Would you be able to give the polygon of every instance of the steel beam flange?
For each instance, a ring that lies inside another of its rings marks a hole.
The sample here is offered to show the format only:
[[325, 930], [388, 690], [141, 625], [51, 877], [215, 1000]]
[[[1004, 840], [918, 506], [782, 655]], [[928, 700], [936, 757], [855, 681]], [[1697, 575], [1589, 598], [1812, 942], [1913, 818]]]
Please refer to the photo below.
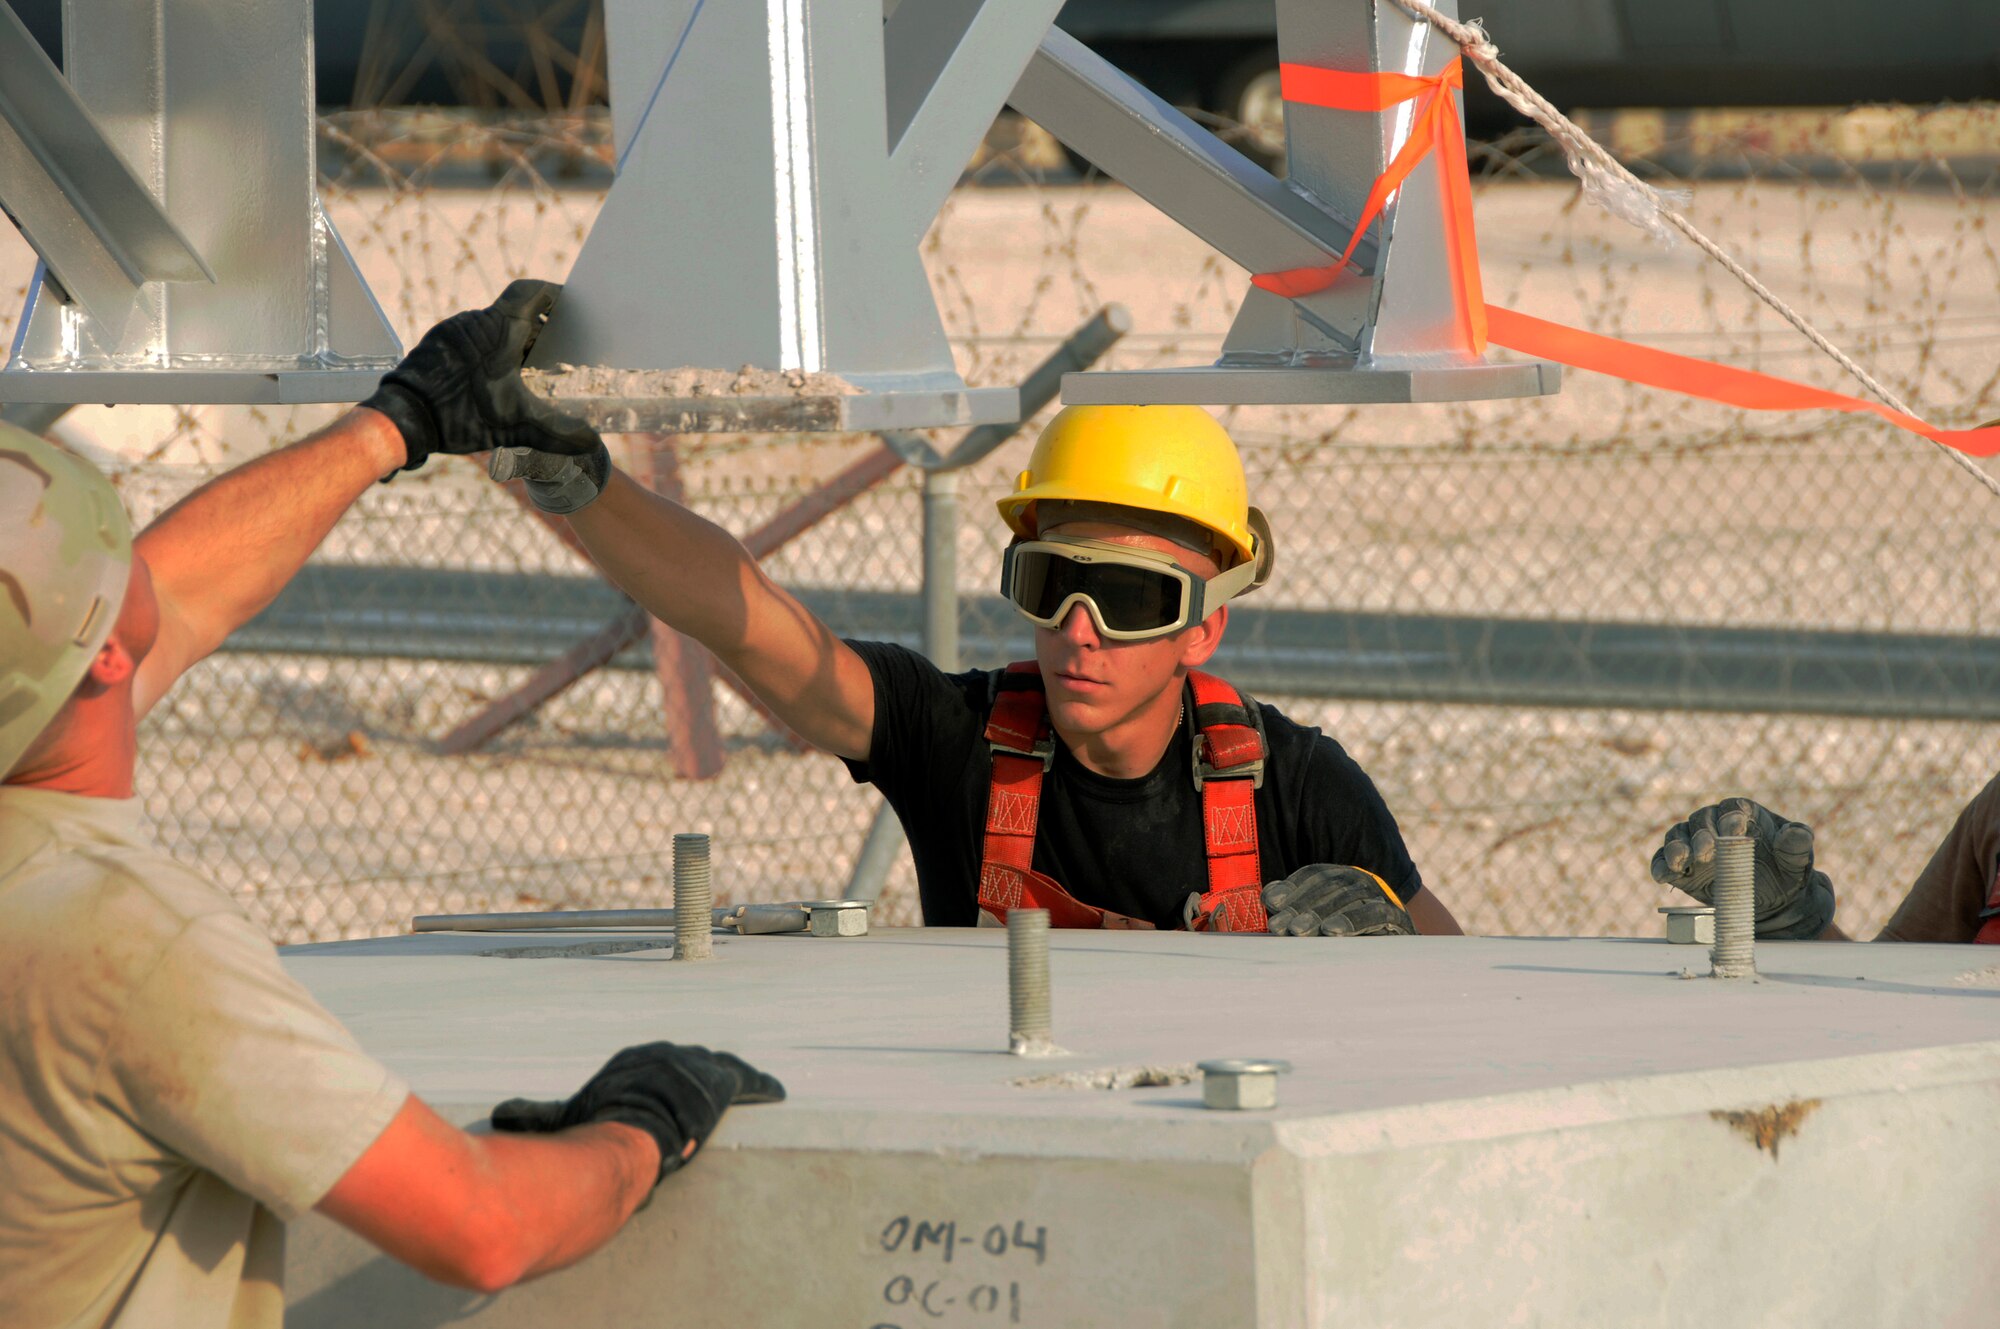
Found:
[[[305, 0], [66, 0], [64, 69], [59, 75], [16, 28], [0, 28], [1, 139], [35, 159], [27, 176], [8, 175], [6, 142], [0, 140], [0, 195], [22, 198], [24, 233], [41, 256], [0, 383], [0, 401], [18, 403], [280, 404], [358, 400], [400, 356], [400, 344], [317, 197], [311, 7]], [[64, 227], [59, 203], [68, 205], [75, 224]]]
[[574, 394], [542, 388], [542, 395], [559, 409], [584, 419], [605, 433], [724, 433], [867, 432], [937, 427], [1013, 424], [1020, 414], [1019, 392], [1013, 387], [964, 388], [923, 390], [645, 397], [647, 396]]
[[1128, 404], [1263, 405], [1316, 404], [1424, 404], [1542, 396], [1558, 392], [1562, 373], [1559, 365], [1539, 361], [1523, 363], [1494, 363], [1407, 369], [1319, 366], [1246, 366], [1223, 363], [1207, 367], [1099, 371], [1065, 374], [1062, 398], [1069, 404]]

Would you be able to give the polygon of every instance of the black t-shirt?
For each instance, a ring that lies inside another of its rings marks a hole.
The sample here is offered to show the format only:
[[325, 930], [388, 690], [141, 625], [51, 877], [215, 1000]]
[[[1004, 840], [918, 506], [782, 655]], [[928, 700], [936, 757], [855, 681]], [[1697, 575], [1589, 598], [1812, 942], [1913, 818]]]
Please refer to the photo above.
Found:
[[[876, 784], [898, 815], [910, 842], [918, 878], [923, 919], [929, 925], [974, 925], [978, 920], [977, 885], [992, 764], [984, 733], [991, 706], [991, 676], [986, 670], [948, 676], [907, 647], [850, 641], [874, 675], [875, 715], [868, 761], [846, 763], [856, 781]], [[1171, 928], [1181, 926], [1185, 897], [1208, 886], [1200, 797], [1192, 782], [1190, 723], [1183, 723], [1155, 770], [1135, 780], [1110, 779], [1082, 767], [1058, 737], [1053, 766], [1044, 778], [1033, 865], [1083, 902]], [[1423, 885], [1393, 818], [1371, 780], [1335, 741], [1260, 704], [1267, 744], [1266, 779], [1254, 798], [1263, 878], [1268, 883], [1312, 863], [1352, 864], [1377, 873], [1407, 902]]]

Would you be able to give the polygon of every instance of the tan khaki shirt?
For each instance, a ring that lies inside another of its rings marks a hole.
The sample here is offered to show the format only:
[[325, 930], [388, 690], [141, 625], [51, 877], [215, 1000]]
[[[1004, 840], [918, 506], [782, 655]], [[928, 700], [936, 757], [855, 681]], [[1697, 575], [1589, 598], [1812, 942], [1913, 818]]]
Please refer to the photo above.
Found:
[[227, 896], [159, 851], [143, 832], [137, 803], [0, 787], [0, 1319], [9, 1327], [280, 1329], [284, 1222], [315, 1205], [385, 1128], [407, 1097], [407, 1086], [372, 1058], [281, 968], [274, 946]]
[[1968, 804], [1878, 938], [1905, 942], [1968, 942], [1974, 939], [2000, 864], [2000, 774]]

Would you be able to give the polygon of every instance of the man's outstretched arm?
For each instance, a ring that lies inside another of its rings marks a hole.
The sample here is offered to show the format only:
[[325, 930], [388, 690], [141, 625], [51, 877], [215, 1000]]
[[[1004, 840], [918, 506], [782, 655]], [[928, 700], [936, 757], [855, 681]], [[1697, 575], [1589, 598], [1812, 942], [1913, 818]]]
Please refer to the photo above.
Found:
[[872, 675], [859, 655], [764, 573], [741, 543], [722, 527], [610, 470], [601, 496], [567, 518], [600, 569], [641, 606], [669, 626], [697, 640], [740, 677], [784, 723], [816, 747], [846, 758], [863, 759], [868, 756], [875, 708]]
[[643, 1130], [617, 1123], [603, 1123], [548, 1137], [471, 1134], [453, 1127], [412, 1094], [379, 1139], [334, 1186], [317, 1208], [394, 1258], [441, 1282], [489, 1293], [578, 1261], [613, 1237], [650, 1192], [659, 1173], [659, 1148]]
[[578, 1261], [615, 1236], [659, 1181], [692, 1160], [732, 1104], [783, 1101], [783, 1085], [728, 1053], [660, 1041], [621, 1050], [568, 1101], [509, 1100], [492, 1111], [497, 1134], [473, 1134], [453, 1127], [412, 1094], [389, 1125], [318, 1204], [318, 1209], [393, 1257], [440, 1281], [489, 1293]]
[[561, 289], [553, 283], [524, 280], [511, 283], [491, 306], [459, 313], [436, 325], [383, 380], [373, 396], [324, 431], [212, 480], [155, 521], [134, 544], [150, 570], [160, 609], [159, 637], [136, 677], [135, 710], [143, 716], [177, 678], [272, 600], [369, 484], [399, 469], [416, 469], [435, 453], [470, 454], [502, 447], [602, 447], [590, 426], [560, 414], [525, 390], [519, 371]]
[[405, 447], [397, 428], [379, 412], [359, 407], [313, 435], [235, 469], [203, 485], [156, 519], [135, 539], [135, 553], [147, 561], [159, 605], [160, 635], [138, 672], [135, 705], [142, 716], [188, 668], [215, 650], [231, 632], [265, 608], [301, 567], [355, 500], [380, 478], [404, 465]]

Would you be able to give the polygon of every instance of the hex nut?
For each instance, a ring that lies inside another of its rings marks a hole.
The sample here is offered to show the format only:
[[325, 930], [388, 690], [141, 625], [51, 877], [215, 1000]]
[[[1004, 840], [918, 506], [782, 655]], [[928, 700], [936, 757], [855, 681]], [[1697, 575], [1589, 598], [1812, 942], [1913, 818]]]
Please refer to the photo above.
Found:
[[1665, 916], [1666, 940], [1671, 944], [1714, 945], [1715, 911], [1712, 906], [1671, 906], [1659, 908], [1659, 912]]
[[807, 901], [810, 934], [815, 937], [847, 937], [868, 935], [869, 927], [869, 909], [866, 901]]
[[1201, 1063], [1199, 1067], [1203, 1076], [1203, 1103], [1206, 1108], [1221, 1110], [1258, 1110], [1274, 1108], [1277, 1104], [1277, 1078], [1291, 1069], [1289, 1062], [1267, 1059], [1229, 1059]]

